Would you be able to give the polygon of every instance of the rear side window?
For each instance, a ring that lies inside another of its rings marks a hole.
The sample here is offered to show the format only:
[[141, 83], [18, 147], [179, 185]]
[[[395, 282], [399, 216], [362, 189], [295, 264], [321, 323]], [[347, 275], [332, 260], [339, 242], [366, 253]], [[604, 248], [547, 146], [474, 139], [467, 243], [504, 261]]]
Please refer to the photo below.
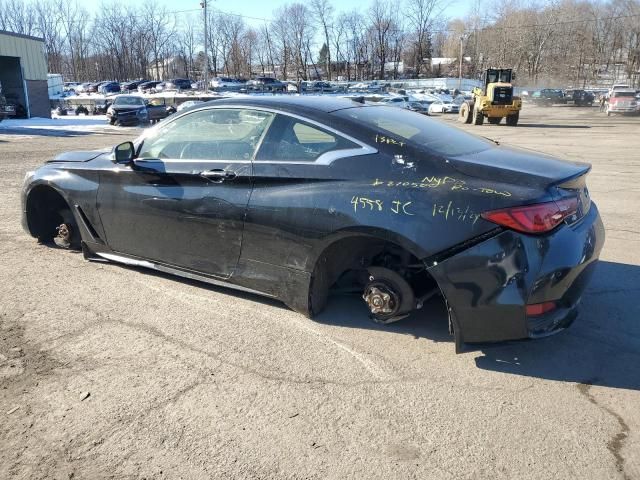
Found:
[[277, 115], [267, 133], [256, 157], [256, 161], [304, 161], [313, 162], [325, 153], [336, 150], [358, 148], [359, 146], [338, 135], [295, 118], [282, 115]]
[[464, 132], [454, 127], [450, 127], [436, 120], [428, 118], [418, 113], [392, 107], [380, 106], [372, 106], [370, 107], [358, 107], [343, 109], [333, 113], [338, 116], [367, 127], [375, 132], [371, 141], [377, 142], [379, 138], [385, 138], [389, 137], [399, 142], [405, 142], [414, 146], [445, 156], [456, 156], [486, 150], [492, 147], [494, 143]]

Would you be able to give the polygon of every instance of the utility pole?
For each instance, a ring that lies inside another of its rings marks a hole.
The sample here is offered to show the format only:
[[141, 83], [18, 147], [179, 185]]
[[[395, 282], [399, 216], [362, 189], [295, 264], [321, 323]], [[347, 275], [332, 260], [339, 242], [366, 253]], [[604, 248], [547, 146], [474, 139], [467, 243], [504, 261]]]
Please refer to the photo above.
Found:
[[208, 72], [209, 68], [208, 45], [208, 41], [207, 26], [208, 22], [207, 9], [207, 0], [202, 0], [200, 4], [203, 9], [204, 13], [204, 51], [205, 55], [204, 78], [204, 89], [206, 94], [208, 91]]
[[459, 73], [458, 90], [461, 91], [462, 89], [462, 77], [463, 55], [463, 43], [464, 37], [462, 34], [460, 37], [460, 43], [459, 64]]

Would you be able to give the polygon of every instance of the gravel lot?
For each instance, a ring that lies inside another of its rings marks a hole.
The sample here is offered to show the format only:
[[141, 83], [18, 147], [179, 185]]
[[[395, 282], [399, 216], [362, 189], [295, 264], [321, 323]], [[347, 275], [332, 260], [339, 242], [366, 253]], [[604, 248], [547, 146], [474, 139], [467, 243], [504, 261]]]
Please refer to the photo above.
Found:
[[640, 117], [607, 117], [596, 110], [570, 107], [538, 108], [526, 105], [518, 128], [488, 125], [463, 128], [511, 144], [593, 163], [589, 186], [607, 227], [607, 239], [596, 276], [583, 300], [582, 314], [568, 331], [544, 340], [468, 348], [466, 353], [455, 355], [442, 306], [436, 300], [414, 317], [384, 328], [367, 321], [363, 305], [354, 298], [336, 298], [316, 322], [306, 319], [278, 303], [245, 294], [139, 270], [84, 261], [82, 255], [39, 245], [20, 228], [19, 194], [25, 172], [60, 151], [108, 146], [134, 137], [135, 129], [98, 134], [15, 130], [0, 133], [0, 479], [179, 478], [371, 478], [640, 479], [640, 323]]

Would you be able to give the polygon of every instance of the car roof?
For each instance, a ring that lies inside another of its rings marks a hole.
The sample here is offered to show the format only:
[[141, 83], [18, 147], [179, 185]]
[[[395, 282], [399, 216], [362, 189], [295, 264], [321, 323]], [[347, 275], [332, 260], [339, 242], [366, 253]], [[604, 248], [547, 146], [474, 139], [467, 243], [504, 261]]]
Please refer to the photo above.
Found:
[[309, 111], [316, 111], [325, 113], [329, 113], [338, 110], [361, 106], [363, 105], [347, 98], [318, 96], [272, 96], [266, 97], [252, 96], [242, 97], [228, 98], [207, 102], [207, 104], [224, 105], [240, 105], [252, 107], [272, 108], [295, 113], [298, 110], [303, 109]]

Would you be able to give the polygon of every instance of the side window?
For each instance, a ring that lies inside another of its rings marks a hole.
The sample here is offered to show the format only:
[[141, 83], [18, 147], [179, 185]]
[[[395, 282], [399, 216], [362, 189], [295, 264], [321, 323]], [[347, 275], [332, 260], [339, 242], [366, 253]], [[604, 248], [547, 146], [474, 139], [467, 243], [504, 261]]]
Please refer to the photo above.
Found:
[[181, 159], [190, 160], [227, 160], [231, 161], [250, 160], [253, 156], [261, 136], [273, 117], [272, 113], [251, 110], [235, 109], [209, 109], [194, 112], [181, 117], [163, 126], [144, 139], [137, 158]]
[[256, 157], [256, 161], [307, 161], [312, 162], [325, 153], [336, 150], [358, 148], [358, 146], [340, 136], [300, 120], [284, 115], [277, 115], [268, 131]]

